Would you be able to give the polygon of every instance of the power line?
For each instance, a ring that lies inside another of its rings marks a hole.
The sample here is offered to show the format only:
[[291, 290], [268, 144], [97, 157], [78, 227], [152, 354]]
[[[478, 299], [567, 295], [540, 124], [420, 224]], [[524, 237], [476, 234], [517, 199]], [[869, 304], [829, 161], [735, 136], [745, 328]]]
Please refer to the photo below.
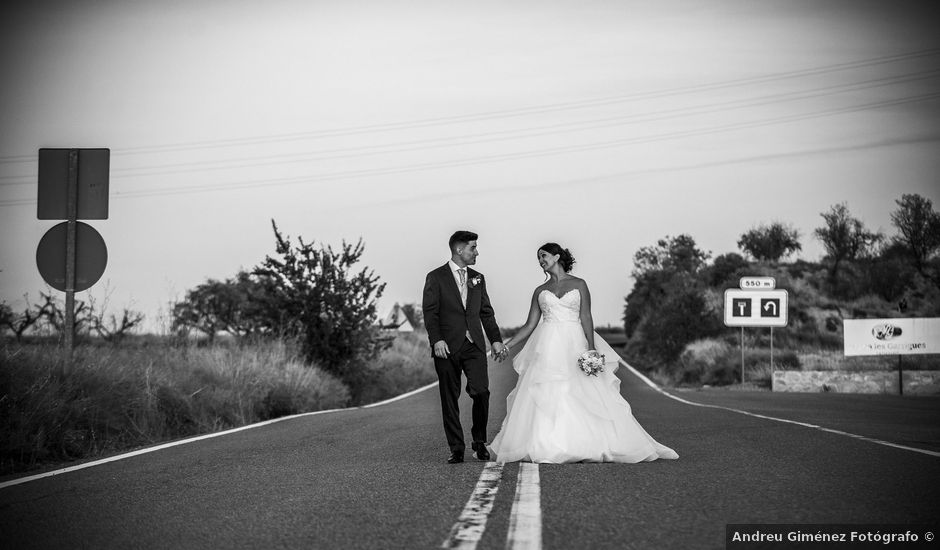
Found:
[[[768, 75], [680, 87], [670, 89], [551, 104], [472, 114], [430, 118], [399, 122], [368, 125], [309, 132], [278, 134], [268, 136], [187, 142], [150, 146], [133, 147], [113, 150], [116, 154], [126, 155], [228, 147], [351, 135], [428, 127], [447, 124], [514, 117], [568, 110], [589, 108], [608, 104], [657, 98], [769, 82], [791, 78], [821, 74], [937, 55], [940, 49], [933, 48], [914, 52], [830, 65], [807, 69], [775, 73]], [[0, 163], [11, 163], [35, 161], [35, 155], [14, 155], [0, 158]]]
[[[513, 153], [475, 157], [450, 161], [415, 164], [400, 167], [369, 169], [265, 180], [251, 180], [238, 182], [122, 192], [114, 192], [113, 198], [129, 198], [171, 195], [277, 186], [380, 176], [515, 160], [571, 153], [583, 152], [683, 138], [772, 125], [923, 101], [940, 98], [940, 92], [923, 95], [812, 112], [737, 123], [702, 129], [671, 132], [654, 135], [597, 142], [588, 144], [556, 147]], [[4, 201], [0, 200], [0, 207], [33, 204], [36, 199], [12, 199]]]
[[[231, 161], [218, 161], [214, 160], [130, 168], [111, 171], [113, 175], [146, 176], [248, 168], [406, 152], [410, 152], [462, 145], [471, 145], [557, 134], [561, 131], [582, 131], [645, 122], [653, 122], [691, 115], [712, 114], [728, 110], [805, 99], [812, 99], [852, 91], [856, 91], [934, 78], [940, 74], [940, 69], [926, 72], [874, 79], [858, 82], [841, 84], [806, 90], [787, 92], [737, 100], [663, 110], [647, 113], [560, 123], [518, 129], [487, 132], [440, 138], [415, 140], [390, 144], [342, 148], [308, 153], [271, 155], [243, 158]], [[34, 182], [30, 179], [26, 181], [0, 181], [0, 186], [30, 184]], [[32, 176], [0, 176], [0, 180], [12, 180], [30, 178]]]

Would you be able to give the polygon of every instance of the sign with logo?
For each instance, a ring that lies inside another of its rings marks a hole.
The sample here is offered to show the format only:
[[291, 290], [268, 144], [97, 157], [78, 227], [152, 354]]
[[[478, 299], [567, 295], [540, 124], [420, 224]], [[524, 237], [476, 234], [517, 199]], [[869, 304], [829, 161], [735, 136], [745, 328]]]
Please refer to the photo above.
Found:
[[788, 323], [788, 294], [786, 290], [779, 289], [765, 290], [749, 290], [727, 289], [724, 294], [724, 324], [729, 327], [785, 327]]
[[940, 353], [940, 318], [889, 318], [887, 319], [844, 319], [844, 356], [934, 354]]

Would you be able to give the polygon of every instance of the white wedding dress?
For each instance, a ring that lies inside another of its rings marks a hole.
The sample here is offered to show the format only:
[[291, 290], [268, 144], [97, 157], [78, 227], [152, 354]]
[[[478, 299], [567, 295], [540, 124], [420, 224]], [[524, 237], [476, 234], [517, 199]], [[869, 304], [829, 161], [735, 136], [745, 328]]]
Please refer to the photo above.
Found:
[[507, 398], [507, 413], [500, 430], [490, 446], [497, 462], [527, 461], [541, 463], [600, 462], [634, 463], [659, 459], [677, 459], [675, 451], [655, 441], [637, 422], [628, 403], [619, 393], [620, 381], [614, 374], [618, 366], [618, 354], [595, 332], [595, 348], [606, 357], [605, 371], [589, 377], [578, 368], [577, 358], [589, 348], [580, 321], [581, 293], [574, 289], [560, 297], [545, 289], [537, 297], [542, 313], [542, 321], [531, 334], [526, 344], [513, 360], [513, 366], [519, 375], [516, 386]]

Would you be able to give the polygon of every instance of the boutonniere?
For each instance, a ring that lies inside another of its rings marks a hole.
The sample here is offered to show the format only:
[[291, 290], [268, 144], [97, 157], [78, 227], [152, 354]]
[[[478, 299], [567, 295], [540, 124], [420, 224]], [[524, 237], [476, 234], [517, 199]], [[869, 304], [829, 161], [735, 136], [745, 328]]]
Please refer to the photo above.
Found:
[[472, 277], [469, 281], [468, 283], [469, 287], [473, 288], [482, 283], [482, 277], [478, 275], [479, 276]]

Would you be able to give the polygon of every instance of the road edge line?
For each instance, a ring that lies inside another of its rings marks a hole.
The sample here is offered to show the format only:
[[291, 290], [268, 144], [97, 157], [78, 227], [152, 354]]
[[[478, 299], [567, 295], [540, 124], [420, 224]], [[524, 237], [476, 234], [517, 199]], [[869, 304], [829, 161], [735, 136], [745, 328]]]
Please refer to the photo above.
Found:
[[12, 486], [67, 473], [129, 458], [173, 447], [231, 434], [284, 421], [310, 416], [341, 412], [346, 412], [376, 407], [392, 403], [422, 392], [438, 385], [437, 381], [401, 395], [375, 403], [357, 407], [340, 408], [300, 413], [220, 431], [169, 442], [77, 465], [38, 474], [17, 478], [0, 483], [0, 490]]
[[685, 404], [707, 408], [715, 408], [758, 418], [776, 421], [815, 429], [826, 432], [849, 437], [881, 445], [928, 455], [935, 457], [940, 457], [940, 452], [926, 450], [872, 438], [804, 422], [779, 418], [718, 405], [714, 405], [692, 402], [674, 395], [666, 391], [646, 376], [620, 358], [619, 363], [655, 390], [672, 399]]

